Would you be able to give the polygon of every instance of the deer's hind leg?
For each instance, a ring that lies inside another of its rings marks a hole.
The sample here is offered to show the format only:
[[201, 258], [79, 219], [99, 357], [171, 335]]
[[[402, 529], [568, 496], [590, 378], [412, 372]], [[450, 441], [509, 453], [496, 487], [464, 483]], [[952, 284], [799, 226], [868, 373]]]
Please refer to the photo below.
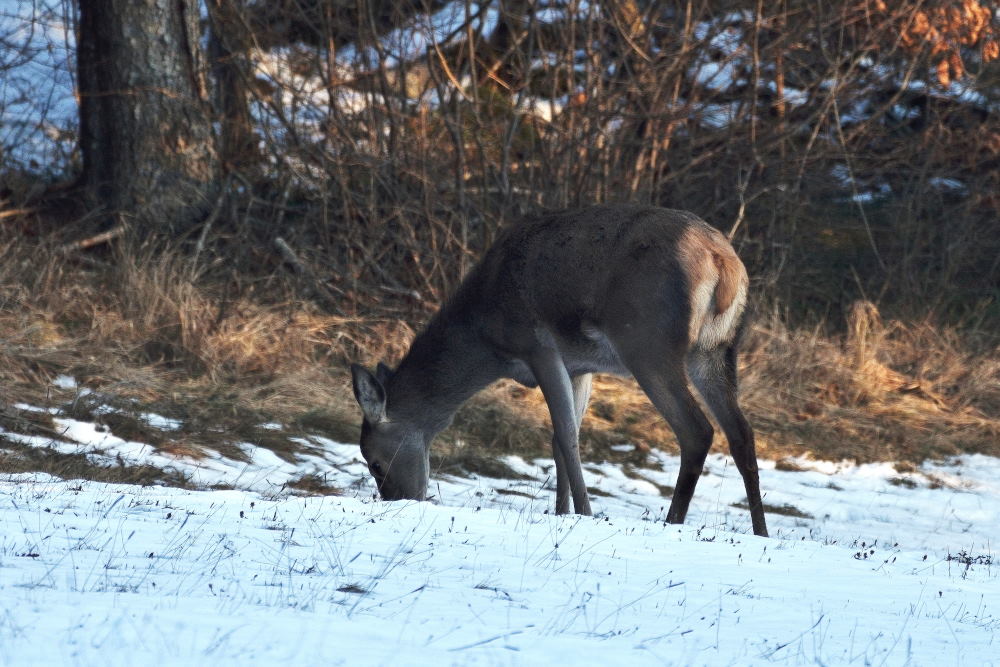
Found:
[[737, 402], [737, 358], [735, 345], [709, 350], [694, 349], [688, 359], [688, 368], [691, 379], [723, 430], [729, 443], [731, 454], [743, 479], [754, 533], [760, 536], [768, 536], [760, 491], [754, 434]]
[[685, 348], [683, 342], [658, 339], [650, 340], [646, 337], [632, 333], [636, 326], [618, 333], [612, 340], [623, 363], [636, 379], [653, 404], [666, 420], [677, 437], [681, 452], [681, 465], [667, 518], [670, 523], [683, 523], [712, 442], [714, 430], [688, 388], [684, 362]]

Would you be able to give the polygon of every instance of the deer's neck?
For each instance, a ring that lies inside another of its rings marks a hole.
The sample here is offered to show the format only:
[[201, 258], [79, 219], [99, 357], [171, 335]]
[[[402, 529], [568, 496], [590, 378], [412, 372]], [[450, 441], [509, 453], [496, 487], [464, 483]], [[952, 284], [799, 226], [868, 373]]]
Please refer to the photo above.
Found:
[[390, 381], [388, 389], [388, 412], [392, 420], [401, 419], [420, 424], [430, 436], [435, 435], [449, 425], [456, 411], [470, 397], [502, 376], [502, 362], [490, 347], [480, 339], [468, 322], [453, 322], [444, 317], [434, 319], [416, 339]]

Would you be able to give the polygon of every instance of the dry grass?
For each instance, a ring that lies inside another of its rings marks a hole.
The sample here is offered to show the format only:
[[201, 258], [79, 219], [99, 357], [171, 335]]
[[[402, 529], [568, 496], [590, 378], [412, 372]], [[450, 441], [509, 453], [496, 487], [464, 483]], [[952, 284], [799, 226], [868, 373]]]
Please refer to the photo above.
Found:
[[847, 334], [837, 337], [790, 330], [775, 312], [755, 328], [744, 350], [744, 402], [761, 437], [763, 453], [775, 459], [788, 453], [810, 453], [818, 458], [831, 459], [919, 461], [968, 451], [1000, 455], [1000, 351], [995, 344], [985, 345], [952, 329], [934, 327], [929, 323], [883, 322], [874, 304], [858, 302], [847, 316]]
[[322, 476], [314, 474], [305, 474], [297, 478], [291, 480], [285, 485], [289, 488], [303, 495], [319, 496], [340, 495], [340, 489], [330, 485], [326, 479]]
[[[290, 461], [302, 447], [291, 438], [310, 432], [345, 441], [357, 440], [359, 419], [349, 385], [347, 359], [398, 361], [414, 330], [394, 319], [333, 317], [294, 297], [294, 291], [277, 279], [262, 287], [234, 289], [223, 280], [193, 271], [180, 252], [142, 250], [108, 255], [99, 263], [75, 263], [45, 245], [7, 241], [0, 247], [0, 407], [19, 401], [62, 408], [74, 416], [104, 422], [116, 435], [145, 442], [167, 453], [197, 456], [208, 448], [239, 459], [238, 442], [253, 442]], [[757, 432], [760, 456], [781, 460], [801, 453], [824, 459], [921, 461], [965, 451], [1000, 455], [1000, 353], [966, 332], [883, 320], [873, 305], [859, 302], [849, 314], [845, 334], [837, 336], [790, 328], [776, 309], [756, 323], [743, 348], [742, 401]], [[434, 450], [434, 467], [441, 472], [511, 475], [495, 458], [496, 454], [546, 455], [551, 435], [541, 393], [502, 381], [474, 398], [461, 410]], [[649, 447], [675, 448], [673, 434], [633, 382], [598, 376], [582, 437], [585, 458], [642, 466]], [[8, 441], [0, 443], [0, 470], [42, 469], [79, 476], [164, 481], [152, 470], [98, 471], [84, 459], [36, 451]], [[180, 420], [181, 429], [164, 433], [135, 416], [147, 410]], [[13, 431], [54, 435], [44, 421], [12, 423], [9, 411], [4, 426]], [[52, 386], [57, 374], [69, 374], [93, 393], [83, 395]], [[324, 492], [323, 479], [301, 479], [302, 492]], [[610, 445], [628, 442], [637, 445], [632, 452], [617, 452]], [[262, 428], [262, 423], [283, 423], [282, 430]], [[113, 405], [115, 412], [98, 412], [101, 405]]]
[[29, 447], [6, 440], [0, 434], [0, 473], [42, 472], [64, 479], [84, 479], [109, 483], [133, 484], [143, 486], [162, 485], [186, 488], [190, 486], [186, 477], [174, 471], [161, 469], [150, 465], [128, 465], [106, 466], [93, 463], [83, 454], [68, 454], [49, 449]]

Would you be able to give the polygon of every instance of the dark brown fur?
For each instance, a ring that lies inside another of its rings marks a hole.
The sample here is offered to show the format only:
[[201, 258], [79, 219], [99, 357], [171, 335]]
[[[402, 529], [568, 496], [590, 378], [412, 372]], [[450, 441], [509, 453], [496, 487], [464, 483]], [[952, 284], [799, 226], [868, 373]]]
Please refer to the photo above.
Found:
[[735, 344], [746, 293], [746, 272], [726, 238], [691, 213], [653, 207], [608, 205], [544, 216], [507, 228], [419, 336], [395, 372], [384, 368], [377, 377], [359, 366], [353, 367], [355, 394], [366, 416], [361, 448], [385, 498], [425, 498], [430, 442], [467, 398], [500, 377], [507, 377], [542, 389], [552, 417], [557, 478], [557, 512], [568, 512], [570, 495], [577, 513], [591, 513], [577, 446], [579, 426], [590, 394], [590, 374], [601, 371], [634, 376], [679, 437], [682, 463], [668, 519], [682, 523], [712, 439], [712, 429], [688, 388], [688, 374], [726, 432], [735, 460], [745, 480], [755, 533], [766, 534], [752, 433], [736, 402]]

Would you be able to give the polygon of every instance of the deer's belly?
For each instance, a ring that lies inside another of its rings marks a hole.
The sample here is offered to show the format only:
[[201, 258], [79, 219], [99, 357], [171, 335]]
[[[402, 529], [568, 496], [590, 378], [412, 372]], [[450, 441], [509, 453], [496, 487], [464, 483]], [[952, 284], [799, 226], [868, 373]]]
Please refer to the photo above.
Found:
[[[575, 335], [558, 334], [549, 339], [554, 339], [564, 363], [570, 375], [575, 376], [588, 373], [608, 373], [625, 376], [632, 375], [622, 363], [617, 353], [607, 338], [600, 331], [584, 327]], [[537, 387], [537, 381], [527, 361], [519, 359], [512, 359], [508, 368], [507, 376], [521, 384], [530, 387]]]
[[622, 363], [616, 351], [604, 334], [596, 329], [588, 329], [584, 327], [581, 332], [582, 335], [569, 338], [558, 338], [558, 344], [563, 360], [571, 376], [596, 372], [630, 376], [629, 372]]

